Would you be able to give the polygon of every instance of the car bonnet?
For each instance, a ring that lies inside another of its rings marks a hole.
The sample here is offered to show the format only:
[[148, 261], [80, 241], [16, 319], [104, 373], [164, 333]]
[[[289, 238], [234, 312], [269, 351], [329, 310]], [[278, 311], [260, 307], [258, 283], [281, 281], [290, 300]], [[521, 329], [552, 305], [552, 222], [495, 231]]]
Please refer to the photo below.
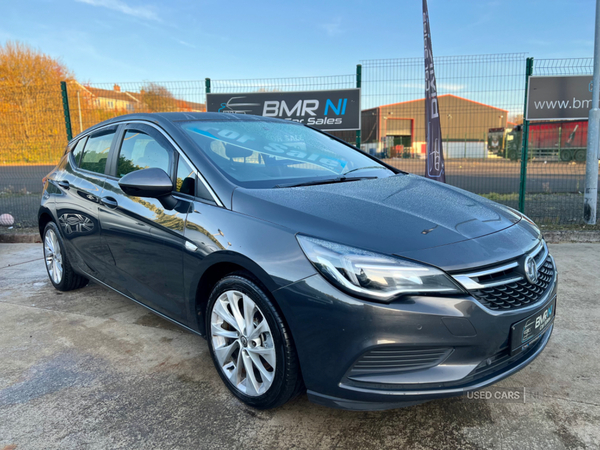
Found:
[[397, 254], [444, 245], [480, 237], [506, 229], [521, 220], [521, 216], [508, 208], [481, 197], [447, 185], [418, 176], [402, 174], [385, 178], [292, 188], [254, 189], [237, 188], [233, 195], [233, 210], [286, 227], [295, 232], [389, 254]]

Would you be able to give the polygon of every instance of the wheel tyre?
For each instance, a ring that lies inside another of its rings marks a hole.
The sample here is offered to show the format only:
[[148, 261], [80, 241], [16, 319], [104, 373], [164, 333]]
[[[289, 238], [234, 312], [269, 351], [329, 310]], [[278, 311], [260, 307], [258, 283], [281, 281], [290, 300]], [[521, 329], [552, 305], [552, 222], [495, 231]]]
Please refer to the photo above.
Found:
[[561, 150], [560, 155], [560, 160], [564, 162], [566, 162], [570, 161], [573, 157], [573, 155], [571, 151], [569, 150]]
[[[232, 274], [220, 280], [213, 289], [207, 306], [206, 323], [207, 337], [210, 353], [218, 373], [221, 378], [230, 391], [239, 399], [248, 405], [258, 409], [271, 409], [282, 405], [296, 396], [304, 390], [297, 354], [290, 333], [281, 316], [270, 299], [256, 281], [248, 274]], [[261, 315], [267, 321], [273, 340], [273, 346], [276, 356], [275, 373], [271, 384], [266, 391], [260, 395], [247, 395], [236, 387], [229, 379], [220, 364], [215, 354], [211, 321], [215, 304], [220, 297], [228, 291], [237, 291], [248, 296], [257, 306]]]
[[[58, 228], [54, 222], [49, 222], [46, 226], [43, 234], [44, 256], [46, 268], [50, 281], [57, 290], [64, 291], [68, 291], [81, 288], [87, 285], [89, 281], [84, 277], [74, 272], [69, 260]], [[52, 232], [55, 239], [55, 244], [57, 244], [60, 250], [61, 263], [62, 269], [62, 274], [59, 281], [57, 283], [50, 272], [50, 267], [48, 263], [48, 258], [47, 239], [52, 238]]]
[[575, 160], [578, 162], [582, 162], [586, 161], [586, 150], [584, 149], [578, 149], [575, 153]]

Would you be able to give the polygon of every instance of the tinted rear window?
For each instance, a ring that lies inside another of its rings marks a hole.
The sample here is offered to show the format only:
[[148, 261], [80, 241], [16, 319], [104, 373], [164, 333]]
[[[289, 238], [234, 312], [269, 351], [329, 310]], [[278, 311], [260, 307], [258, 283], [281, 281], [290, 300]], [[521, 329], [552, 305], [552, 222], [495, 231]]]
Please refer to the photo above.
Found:
[[86, 142], [88, 137], [84, 137], [78, 141], [76, 145], [72, 151], [72, 155], [75, 162], [76, 166], [79, 166], [80, 160], [80, 158]]
[[79, 167], [82, 169], [98, 173], [104, 174], [111, 145], [116, 129], [109, 129], [94, 134], [89, 137], [84, 150]]

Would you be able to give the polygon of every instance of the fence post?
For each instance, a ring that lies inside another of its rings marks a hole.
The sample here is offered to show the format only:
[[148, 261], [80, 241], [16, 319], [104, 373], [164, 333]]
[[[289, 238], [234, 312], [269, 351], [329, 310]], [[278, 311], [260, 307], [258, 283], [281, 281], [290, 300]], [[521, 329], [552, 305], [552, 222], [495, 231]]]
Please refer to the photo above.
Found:
[[521, 165], [520, 176], [519, 199], [518, 210], [524, 214], [525, 204], [526, 182], [528, 158], [528, 143], [529, 121], [526, 120], [527, 114], [527, 103], [529, 84], [529, 78], [533, 72], [533, 58], [531, 57], [526, 59], [526, 83], [525, 90], [524, 107], [522, 139]]
[[[357, 64], [356, 69], [356, 87], [360, 89], [361, 88], [362, 80], [362, 66], [359, 64]], [[359, 128], [356, 132], [356, 146], [359, 150], [361, 147], [361, 129]], [[362, 111], [360, 111], [359, 114], [362, 114]]]
[[63, 105], [63, 109], [65, 122], [66, 132], [68, 141], [71, 141], [73, 137], [72, 134], [72, 130], [70, 114], [69, 106], [67, 89], [67, 85], [65, 81], [60, 81]]
[[206, 94], [211, 93], [211, 79], [209, 78], [205, 78], [205, 92]]
[[596, 0], [594, 56], [593, 62], [592, 101], [592, 107], [589, 112], [586, 160], [586, 172], [584, 196], [584, 206], [583, 217], [586, 224], [595, 225], [597, 220], [598, 170], [598, 161], [599, 157], [598, 150], [600, 143], [600, 38], [600, 0]]

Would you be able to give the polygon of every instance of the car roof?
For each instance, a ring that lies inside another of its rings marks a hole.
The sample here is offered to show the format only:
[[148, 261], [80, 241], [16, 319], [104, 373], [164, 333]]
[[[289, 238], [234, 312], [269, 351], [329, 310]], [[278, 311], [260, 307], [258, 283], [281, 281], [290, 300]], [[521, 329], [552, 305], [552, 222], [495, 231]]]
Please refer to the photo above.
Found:
[[184, 121], [246, 121], [267, 122], [290, 123], [297, 123], [292, 121], [268, 117], [252, 115], [208, 112], [161, 112], [157, 113], [138, 113], [122, 115], [115, 117], [99, 123], [85, 130], [86, 133], [107, 125], [120, 123], [125, 121], [138, 120], [143, 120], [153, 122], [160, 125], [161, 124]]

